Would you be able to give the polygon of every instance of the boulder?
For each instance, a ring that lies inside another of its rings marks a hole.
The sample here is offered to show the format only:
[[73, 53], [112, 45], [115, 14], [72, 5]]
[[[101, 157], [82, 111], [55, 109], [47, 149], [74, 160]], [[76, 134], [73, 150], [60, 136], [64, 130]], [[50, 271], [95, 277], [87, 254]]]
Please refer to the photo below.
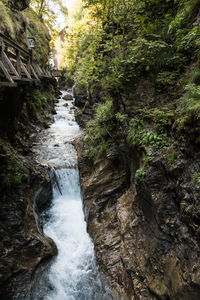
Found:
[[71, 94], [67, 94], [62, 98], [65, 100], [73, 100], [73, 98]]

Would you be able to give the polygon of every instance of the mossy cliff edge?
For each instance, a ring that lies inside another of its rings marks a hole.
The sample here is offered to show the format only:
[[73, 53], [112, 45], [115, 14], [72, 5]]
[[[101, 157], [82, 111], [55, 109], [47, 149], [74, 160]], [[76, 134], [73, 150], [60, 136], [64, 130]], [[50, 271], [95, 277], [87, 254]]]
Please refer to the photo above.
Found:
[[98, 37], [93, 39], [87, 48], [83, 42], [83, 52], [74, 76], [77, 87], [77, 120], [86, 130], [84, 136], [77, 144], [82, 191], [88, 230], [94, 242], [97, 262], [101, 271], [112, 287], [117, 299], [173, 299], [198, 300], [200, 293], [200, 273], [199, 269], [200, 233], [199, 229], [200, 219], [200, 64], [199, 46], [200, 1], [150, 1], [132, 1], [125, 7], [126, 19], [123, 18], [123, 9], [115, 15], [115, 6], [106, 8], [113, 17], [109, 19], [104, 9], [103, 16], [102, 31], [98, 30]]
[[33, 10], [33, 9], [28, 6], [29, 1], [16, 1], [2, 0], [0, 3], [0, 32], [1, 32], [14, 40], [18, 44], [24, 48], [27, 48], [27, 42], [26, 37], [35, 37], [35, 44], [34, 53], [39, 63], [45, 64], [48, 63], [49, 53], [50, 49], [49, 45], [50, 39], [50, 35], [48, 30], [46, 26], [37, 15]]
[[[55, 113], [54, 106], [55, 101], [58, 95], [57, 84], [54, 79], [41, 79], [40, 83], [29, 83], [13, 88], [5, 87], [0, 89], [0, 192], [1, 196], [0, 203], [0, 227], [1, 245], [0, 249], [1, 253], [0, 262], [0, 299], [11, 299], [20, 297], [20, 299], [27, 299], [27, 295], [34, 272], [41, 263], [56, 255], [57, 251], [56, 246], [52, 240], [44, 235], [41, 221], [38, 216], [38, 208], [45, 204], [46, 201], [50, 200], [52, 195], [50, 178], [46, 169], [35, 162], [34, 157], [31, 151], [31, 147], [33, 140], [30, 136], [36, 136], [38, 131], [48, 127], [53, 120], [52, 114]], [[25, 48], [26, 44], [25, 26], [29, 32], [29, 35], [33, 35], [36, 39], [35, 55], [40, 63], [44, 64], [48, 61], [49, 47], [49, 34], [47, 29], [38, 17], [28, 6], [28, 1], [2, 1], [0, 4], [0, 31], [7, 35], [20, 45]]]

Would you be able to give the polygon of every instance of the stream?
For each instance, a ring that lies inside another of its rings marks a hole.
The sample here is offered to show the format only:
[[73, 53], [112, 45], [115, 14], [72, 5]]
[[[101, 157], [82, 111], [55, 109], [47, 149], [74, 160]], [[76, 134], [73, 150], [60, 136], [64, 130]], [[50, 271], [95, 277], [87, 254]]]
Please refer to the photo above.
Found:
[[86, 230], [86, 223], [84, 219], [81, 194], [79, 182], [79, 173], [77, 163], [77, 154], [75, 149], [72, 144], [72, 141], [81, 134], [81, 130], [75, 120], [74, 113], [74, 100], [65, 101], [63, 98], [68, 92], [62, 92], [62, 96], [56, 106], [55, 122], [50, 127], [39, 134], [38, 138], [33, 150], [39, 163], [49, 166], [52, 170], [53, 199], [49, 209], [42, 214], [45, 235], [51, 237], [55, 242], [58, 248], [58, 256], [53, 259], [49, 264], [42, 266], [35, 277], [29, 298], [31, 300], [108, 300], [113, 299], [109, 291], [102, 282], [96, 265], [94, 253], [93, 244]]

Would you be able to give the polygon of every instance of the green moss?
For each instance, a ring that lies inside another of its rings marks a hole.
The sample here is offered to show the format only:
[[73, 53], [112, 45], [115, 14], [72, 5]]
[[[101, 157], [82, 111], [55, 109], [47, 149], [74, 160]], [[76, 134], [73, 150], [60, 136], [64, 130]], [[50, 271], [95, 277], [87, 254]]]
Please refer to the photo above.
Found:
[[143, 108], [138, 110], [142, 119], [152, 120], [154, 122], [155, 128], [159, 133], [163, 133], [164, 132], [171, 127], [174, 121], [174, 111], [172, 110], [170, 110], [166, 107], [161, 108], [163, 109], [156, 108], [150, 109], [152, 108], [146, 107]]
[[166, 71], [158, 73], [156, 80], [157, 88], [157, 89], [161, 91], [164, 90], [168, 89], [172, 87], [176, 84], [176, 80], [177, 78], [178, 72]]
[[13, 8], [11, 9], [5, 1], [4, 2], [0, 1], [0, 31], [6, 35], [10, 36], [15, 41], [24, 48], [27, 48], [27, 44], [25, 31], [24, 24], [25, 23], [27, 24], [28, 34], [29, 36], [33, 36], [35, 39], [35, 47], [34, 52], [39, 62], [44, 64], [47, 63], [49, 56], [49, 48], [50, 36], [47, 28], [43, 22], [31, 8], [27, 8], [22, 12]]
[[200, 172], [198, 172], [194, 174], [193, 177], [193, 181], [197, 183], [198, 184], [200, 184]]
[[48, 91], [44, 90], [35, 89], [31, 91], [30, 95], [29, 96], [28, 103], [29, 107], [35, 111], [36, 111], [42, 107], [44, 107], [47, 103], [49, 101], [54, 101], [55, 97], [55, 91], [53, 87], [54, 86], [49, 86], [49, 90]]
[[31, 8], [28, 8], [24, 10], [23, 14], [25, 17], [28, 24], [28, 32], [29, 36], [31, 36], [35, 38], [35, 45], [34, 52], [39, 62], [43, 64], [47, 63], [49, 56], [50, 47], [49, 49], [50, 36], [47, 28], [45, 25], [38, 16]]
[[179, 100], [176, 112], [178, 117], [176, 123], [178, 130], [181, 130], [184, 126], [186, 122], [191, 120], [192, 119], [199, 119], [200, 117], [200, 87], [194, 84], [188, 84], [185, 88], [185, 94]]
[[191, 72], [190, 77], [190, 81], [189, 79], [190, 83], [192, 83], [198, 85], [200, 84], [200, 68], [198, 66]]
[[168, 165], [168, 166], [172, 165], [174, 161], [175, 161], [179, 154], [179, 151], [175, 148], [171, 149], [170, 150], [166, 156], [167, 161]]
[[149, 163], [151, 159], [151, 155], [148, 155], [144, 156], [144, 157], [142, 161], [142, 166], [137, 170], [136, 171], [135, 176], [135, 180], [138, 181], [138, 180], [143, 181], [145, 179], [147, 170], [149, 166]]
[[101, 157], [105, 156], [106, 153], [109, 148], [112, 144], [113, 135], [113, 131], [115, 126], [115, 121], [113, 104], [112, 101], [108, 101], [104, 104], [102, 104], [97, 107], [94, 120], [90, 121], [87, 126], [86, 131], [87, 131], [87, 135], [84, 141], [86, 145], [87, 150], [87, 154], [89, 158], [94, 160]]
[[4, 3], [0, 2], [0, 31], [4, 33], [8, 33], [10, 36], [14, 38], [15, 37], [14, 24], [12, 19], [9, 13], [10, 10]]
[[155, 150], [169, 146], [168, 139], [166, 133], [159, 134], [149, 129], [145, 128], [144, 122], [142, 120], [135, 118], [136, 119], [131, 119], [129, 126], [128, 136], [127, 140], [130, 145], [134, 145], [145, 149], [150, 145], [154, 147]]
[[9, 143], [1, 139], [0, 140], [0, 176], [1, 186], [5, 188], [11, 187], [15, 187], [19, 185], [21, 183], [23, 170], [23, 165], [17, 153], [11, 146]]

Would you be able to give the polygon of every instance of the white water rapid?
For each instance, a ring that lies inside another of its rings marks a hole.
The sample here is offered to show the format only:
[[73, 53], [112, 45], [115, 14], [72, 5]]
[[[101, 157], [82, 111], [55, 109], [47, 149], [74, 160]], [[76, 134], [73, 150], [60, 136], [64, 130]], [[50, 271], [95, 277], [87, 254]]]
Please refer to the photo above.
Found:
[[49, 129], [43, 131], [39, 136], [33, 150], [36, 154], [38, 162], [49, 166], [55, 170], [53, 178], [53, 199], [50, 208], [43, 214], [44, 232], [54, 240], [58, 248], [58, 255], [49, 265], [41, 267], [36, 277], [29, 299], [34, 300], [105, 300], [112, 299], [109, 292], [102, 283], [95, 262], [94, 251], [92, 242], [86, 230], [86, 224], [84, 220], [79, 182], [79, 174], [77, 164], [77, 154], [71, 142], [81, 133], [80, 129], [74, 118], [74, 106], [73, 101], [67, 101], [62, 98], [67, 93], [64, 92], [56, 107], [55, 121]]

